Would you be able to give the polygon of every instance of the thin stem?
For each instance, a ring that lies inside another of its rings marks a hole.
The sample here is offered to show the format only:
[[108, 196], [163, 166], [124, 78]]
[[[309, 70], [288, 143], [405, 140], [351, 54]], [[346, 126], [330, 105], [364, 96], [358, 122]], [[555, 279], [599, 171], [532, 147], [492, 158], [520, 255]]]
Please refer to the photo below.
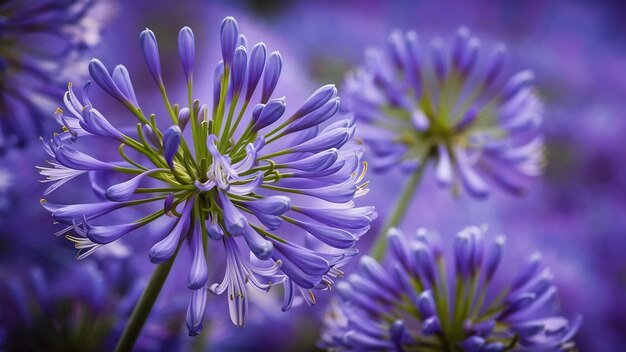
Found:
[[218, 148], [223, 151], [227, 144], [229, 140], [230, 130], [232, 122], [237, 105], [239, 97], [239, 93], [233, 95], [230, 105], [229, 111], [228, 113], [226, 122], [222, 136], [220, 138], [220, 142]]
[[136, 341], [148, 317], [157, 298], [172, 267], [173, 263], [180, 248], [181, 241], [178, 246], [173, 256], [166, 262], [157, 266], [153, 273], [149, 282], [133, 311], [129, 320], [115, 349], [116, 352], [121, 352], [132, 351]]
[[[440, 310], [439, 314], [441, 321], [441, 325], [445, 335], [450, 337], [450, 330], [452, 327], [453, 322], [449, 320], [451, 319], [450, 308], [448, 282], [445, 265], [443, 257], [439, 257], [437, 260], [437, 267], [439, 279], [438, 283], [434, 284], [437, 288], [437, 292], [436, 305]], [[445, 342], [446, 344], [449, 342]]]
[[456, 291], [453, 320], [451, 324], [450, 339], [451, 341], [455, 341], [460, 340], [463, 333], [463, 312], [466, 308], [466, 291], [467, 283], [465, 278], [463, 278], [459, 275], [457, 275], [456, 280]]
[[227, 139], [230, 139], [233, 135], [237, 129], [242, 118], [245, 112], [250, 101], [251, 100], [246, 99], [234, 124], [233, 127], [230, 132], [227, 136]]
[[160, 82], [159, 87], [162, 97], [164, 101], [169, 114], [172, 120], [173, 124], [178, 125], [178, 117], [175, 113], [172, 107], [166, 92], [165, 87], [162, 82], [161, 84]]
[[224, 73], [221, 80], [220, 100], [218, 104], [217, 112], [213, 119], [214, 121], [213, 129], [211, 133], [219, 137], [221, 130], [221, 125], [224, 115], [226, 100], [227, 91], [228, 83], [228, 79], [230, 72], [230, 67], [224, 66]]
[[419, 185], [425, 170], [428, 162], [423, 158], [421, 164], [409, 180], [403, 191], [399, 200], [396, 204], [396, 207], [386, 223], [376, 237], [374, 245], [370, 251], [370, 255], [376, 259], [381, 260], [385, 253], [387, 244], [386, 237], [387, 231], [401, 222], [412, 200], [417, 188]]
[[[273, 239], [279, 242], [283, 243], [287, 243], [285, 240], [280, 237], [273, 234], [261, 228], [254, 225], [250, 224], [252, 228], [258, 232], [266, 237], [272, 238]], [[239, 208], [242, 209], [244, 208]]]

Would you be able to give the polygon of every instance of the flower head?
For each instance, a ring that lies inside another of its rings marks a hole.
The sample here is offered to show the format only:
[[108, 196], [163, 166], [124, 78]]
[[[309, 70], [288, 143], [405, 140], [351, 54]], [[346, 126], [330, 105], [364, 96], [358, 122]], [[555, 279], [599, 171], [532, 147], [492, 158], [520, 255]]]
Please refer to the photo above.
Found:
[[368, 51], [365, 64], [346, 78], [346, 105], [363, 124], [359, 133], [372, 153], [372, 167], [377, 170], [386, 170], [397, 164], [408, 172], [433, 161], [437, 183], [441, 186], [457, 188], [460, 183], [474, 197], [485, 197], [488, 193], [487, 179], [515, 193], [523, 191], [523, 178], [540, 174], [543, 165], [542, 140], [537, 131], [542, 119], [542, 106], [533, 89], [533, 74], [529, 71], [521, 71], [507, 78], [503, 77], [505, 47], [499, 44], [485, 59], [481, 55], [481, 42], [465, 28], [461, 28], [450, 48], [445, 48], [442, 40], [434, 39], [429, 46], [421, 42], [415, 32], [392, 31], [385, 49], [375, 48]]
[[[92, 351], [112, 348], [140, 295], [145, 282], [132, 277], [128, 262], [118, 261], [104, 269], [91, 260], [70, 268], [63, 272], [52, 275], [37, 267], [31, 268], [25, 277], [14, 272], [6, 283], [2, 283], [0, 307], [3, 313], [0, 317], [0, 332], [4, 334], [0, 340], [0, 346], [4, 350], [13, 351], [36, 350], [53, 350]], [[168, 331], [167, 324], [172, 322], [158, 309], [159, 319], [151, 319], [137, 346], [162, 345], [177, 335]]]
[[33, 2], [16, 0], [4, 1], [0, 9], [0, 152], [8, 148], [22, 145], [43, 132], [44, 118], [49, 116], [49, 109], [53, 104], [53, 100], [62, 95], [64, 83], [77, 74], [75, 63], [91, 47], [98, 43], [101, 23], [110, 10], [111, 5], [103, 1], [81, 0], [46, 0]]
[[497, 237], [492, 243], [486, 243], [485, 228], [468, 227], [455, 236], [453, 248], [454, 275], [447, 276], [443, 248], [437, 234], [421, 229], [413, 236], [407, 236], [396, 229], [390, 230], [388, 236], [390, 255], [388, 265], [384, 266], [367, 256], [361, 258], [359, 271], [337, 285], [340, 300], [332, 305], [328, 312], [320, 343], [322, 347], [332, 350], [417, 350], [426, 349], [452, 351], [560, 351], [574, 349], [573, 338], [581, 323], [580, 317], [570, 320], [556, 314], [557, 290], [553, 283], [553, 276], [549, 268], [544, 268], [539, 254], [532, 255], [508, 284], [502, 287], [494, 277], [503, 256], [505, 237]]
[[[71, 179], [87, 174], [108, 173], [127, 175], [123, 182], [103, 186], [92, 177], [92, 187], [106, 199], [101, 202], [63, 205], [43, 202], [56, 221], [67, 226], [61, 233], [74, 230], [75, 234], [66, 236], [88, 253], [131, 233], [158, 219], [166, 219], [161, 238], [148, 252], [152, 263], [162, 263], [173, 258], [184, 241], [190, 247], [192, 259], [187, 285], [193, 292], [187, 320], [190, 334], [195, 335], [200, 330], [204, 314], [207, 288], [213, 294], [228, 293], [231, 320], [238, 325], [244, 325], [247, 314], [247, 286], [266, 292], [273, 283], [285, 283], [285, 309], [289, 308], [296, 292], [301, 291], [308, 303], [315, 303], [313, 290], [326, 290], [341, 273], [338, 268], [356, 254], [355, 241], [368, 230], [371, 219], [375, 216], [373, 207], [354, 207], [353, 198], [366, 193], [360, 147], [351, 140], [355, 129], [352, 118], [337, 119], [339, 100], [334, 85], [322, 86], [292, 114], [286, 114], [286, 99], [273, 97], [283, 60], [277, 51], [268, 55], [262, 42], [249, 48], [233, 17], [227, 17], [221, 25], [222, 60], [216, 66], [213, 108], [193, 99], [194, 36], [189, 28], [182, 28], [179, 37], [179, 50], [188, 90], [188, 100], [180, 105], [170, 103], [163, 80], [156, 36], [149, 29], [142, 32], [140, 39], [146, 63], [163, 98], [169, 116], [160, 120], [155, 114], [147, 116], [137, 100], [128, 71], [119, 64], [111, 74], [100, 60], [93, 59], [89, 66], [93, 80], [104, 90], [128, 108], [138, 120], [135, 131], [116, 127], [90, 103], [86, 85], [81, 101], [70, 84], [64, 100], [67, 113], [60, 110], [55, 114], [64, 131], [43, 145], [52, 160], [40, 172], [53, 184], [46, 193], [51, 192]], [[101, 136], [119, 144], [120, 161], [104, 161], [80, 151], [78, 147], [84, 139]], [[226, 273], [222, 282], [208, 285], [208, 273], [206, 251], [212, 244], [222, 244], [225, 258]], [[110, 224], [103, 218], [111, 212], [128, 207], [145, 208], [146, 216], [130, 223]]]

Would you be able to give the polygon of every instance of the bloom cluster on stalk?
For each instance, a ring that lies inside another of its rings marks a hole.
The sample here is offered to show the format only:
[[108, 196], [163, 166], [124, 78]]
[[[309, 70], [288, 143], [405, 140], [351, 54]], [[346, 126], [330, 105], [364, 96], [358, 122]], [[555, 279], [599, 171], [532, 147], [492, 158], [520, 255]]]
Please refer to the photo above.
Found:
[[[72, 267], [61, 275], [51, 275], [38, 267], [31, 268], [25, 276], [14, 277], [1, 285], [0, 302], [0, 347], [4, 351], [95, 351], [112, 348], [132, 310], [138, 301], [146, 282], [129, 277], [133, 270], [127, 271], [127, 266], [118, 261], [104, 269], [93, 262], [87, 262], [82, 265]], [[165, 333], [168, 320], [159, 310], [159, 319], [152, 319], [138, 343], [139, 348], [164, 345], [173, 335]], [[133, 283], [129, 285], [129, 278]]]
[[[52, 185], [46, 190], [48, 194], [75, 177], [88, 174], [93, 189], [104, 197], [103, 202], [83, 204], [57, 204], [41, 201], [55, 220], [67, 227], [58, 232], [74, 242], [84, 256], [131, 233], [142, 234], [137, 230], [158, 219], [168, 219], [160, 240], [148, 251], [152, 263], [164, 263], [175, 256], [184, 241], [189, 245], [192, 259], [188, 280], [192, 295], [187, 317], [190, 335], [196, 335], [201, 330], [208, 292], [216, 294], [227, 292], [231, 321], [243, 327], [247, 314], [247, 286], [266, 292], [274, 283], [283, 283], [285, 293], [283, 310], [289, 309], [298, 291], [308, 303], [315, 303], [314, 290], [327, 290], [342, 273], [339, 268], [356, 254], [355, 241], [368, 230], [375, 213], [373, 207], [356, 207], [352, 199], [367, 192], [363, 178], [365, 170], [360, 146], [352, 140], [355, 128], [352, 118], [338, 119], [339, 99], [334, 85], [320, 87], [294, 113], [286, 114], [286, 98], [273, 96], [281, 72], [282, 58], [278, 52], [268, 53], [264, 43], [249, 45], [245, 36], [239, 34], [236, 20], [228, 16], [222, 23], [220, 39], [223, 59], [215, 69], [213, 103], [212, 108], [193, 98], [194, 34], [187, 26], [179, 31], [179, 54], [187, 84], [188, 100], [180, 105], [170, 103], [162, 77], [158, 46], [154, 33], [148, 29], [141, 33], [140, 42], [147, 66], [159, 89], [169, 116], [163, 120], [145, 113], [137, 98], [127, 69], [119, 64], [111, 73], [97, 58], [90, 61], [89, 70], [94, 81], [105, 91], [124, 105], [139, 120], [134, 129], [118, 129], [89, 101], [87, 84], [80, 99], [70, 84], [64, 100], [66, 111], [58, 110], [54, 115], [64, 131], [43, 144], [50, 157], [48, 166], [40, 167], [41, 172]], [[95, 136], [119, 142], [120, 161], [105, 161], [79, 150], [80, 141]], [[223, 282], [209, 284], [207, 265], [221, 267], [205, 255], [210, 243], [222, 243], [226, 266]], [[146, 216], [130, 223], [110, 225], [103, 217], [111, 212], [129, 207], [146, 209]], [[103, 186], [97, 173], [128, 174], [124, 182]]]
[[110, 9], [110, 4], [94, 0], [54, 0], [32, 1], [11, 0], [0, 3], [0, 152], [12, 147], [25, 144], [29, 138], [33, 138], [42, 133], [43, 117], [48, 115], [43, 110], [63, 93], [63, 87], [69, 76], [75, 76], [76, 72], [74, 64], [86, 50], [98, 43], [101, 23]]
[[540, 253], [533, 254], [508, 284], [502, 285], [495, 274], [503, 258], [505, 238], [500, 236], [488, 244], [485, 237], [486, 228], [468, 227], [458, 233], [453, 244], [454, 273], [452, 277], [448, 277], [444, 252], [439, 236], [422, 228], [410, 237], [396, 229], [389, 230], [388, 237], [390, 252], [387, 264], [383, 265], [368, 256], [362, 257], [358, 271], [336, 286], [340, 298], [328, 310], [320, 342], [320, 347], [335, 351], [389, 350], [404, 351], [480, 351], [488, 352], [509, 351], [554, 351], [575, 350], [573, 339], [581, 323], [581, 317], [569, 320], [557, 314], [558, 296], [551, 271], [543, 265]]
[[373, 48], [367, 51], [365, 64], [347, 76], [345, 84], [345, 106], [352, 110], [360, 123], [359, 134], [372, 153], [370, 162], [374, 170], [384, 171], [397, 166], [407, 172], [413, 172], [433, 162], [436, 182], [442, 187], [450, 187], [456, 192], [462, 186], [472, 196], [478, 198], [486, 197], [489, 192], [488, 180], [515, 194], [524, 192], [526, 178], [540, 174], [544, 163], [542, 138], [538, 131], [542, 121], [543, 106], [537, 97], [533, 87], [533, 73], [527, 70], [521, 71], [509, 77], [504, 77], [505, 47], [501, 44], [492, 50], [489, 58], [481, 58], [480, 41], [465, 28], [460, 28], [450, 48], [445, 48], [443, 40], [435, 39], [428, 46], [421, 42], [414, 31], [403, 33], [397, 30], [390, 34], [386, 48]]

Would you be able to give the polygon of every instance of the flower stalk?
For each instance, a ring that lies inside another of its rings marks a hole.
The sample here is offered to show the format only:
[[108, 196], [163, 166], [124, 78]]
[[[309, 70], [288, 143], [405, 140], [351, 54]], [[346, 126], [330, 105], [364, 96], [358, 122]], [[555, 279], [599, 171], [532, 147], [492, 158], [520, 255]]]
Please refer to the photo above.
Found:
[[167, 262], [157, 265], [148, 283], [132, 313], [115, 348], [115, 352], [131, 352], [148, 318], [164, 284], [170, 272], [182, 242], [180, 242], [173, 256]]
[[418, 189], [424, 174], [427, 164], [423, 162], [411, 176], [402, 192], [390, 217], [376, 236], [374, 241], [375, 241], [370, 251], [370, 255], [377, 260], [381, 260], [386, 252], [387, 246], [386, 234], [391, 228], [399, 225], [402, 221]]

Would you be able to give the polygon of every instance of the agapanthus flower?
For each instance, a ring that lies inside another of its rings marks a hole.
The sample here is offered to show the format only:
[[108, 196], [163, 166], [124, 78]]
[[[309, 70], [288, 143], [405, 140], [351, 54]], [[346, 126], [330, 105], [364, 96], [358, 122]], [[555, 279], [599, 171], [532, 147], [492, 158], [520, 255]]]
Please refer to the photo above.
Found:
[[[93, 261], [51, 275], [39, 267], [32, 267], [25, 276], [13, 272], [11, 277], [1, 284], [0, 300], [0, 347], [4, 351], [97, 351], [111, 350], [140, 295], [145, 281], [130, 277], [132, 272], [124, 262], [118, 261], [104, 269]], [[138, 345], [138, 351], [151, 350], [149, 346], [157, 345], [162, 346], [176, 334], [166, 334], [166, 325], [172, 322], [162, 314], [158, 314], [160, 320], [152, 319]], [[164, 313], [165, 309], [157, 312]]]
[[65, 82], [78, 73], [75, 64], [89, 49], [99, 42], [101, 24], [111, 10], [111, 5], [103, 1], [93, 0], [52, 0], [32, 1], [10, 0], [3, 1], [0, 8], [0, 151], [15, 146], [20, 146], [43, 132], [43, 123], [48, 120], [49, 111], [45, 109], [63, 94]]
[[[48, 166], [40, 168], [47, 181], [53, 182], [46, 194], [75, 177], [90, 174], [92, 188], [106, 197], [104, 202], [83, 204], [56, 204], [42, 201], [56, 221], [67, 226], [58, 233], [75, 232], [67, 237], [88, 253], [133, 232], [140, 236], [142, 226], [159, 219], [168, 219], [160, 240], [148, 251], [152, 263], [170, 262], [184, 241], [190, 246], [192, 260], [187, 283], [193, 294], [186, 319], [190, 334], [195, 335], [201, 329], [208, 291], [217, 295], [227, 291], [231, 319], [237, 326], [245, 323], [248, 303], [246, 292], [248, 285], [265, 292], [275, 283], [284, 283], [285, 293], [284, 310], [289, 308], [297, 291], [310, 303], [316, 302], [312, 290], [326, 290], [342, 272], [338, 268], [356, 254], [355, 241], [368, 230], [374, 214], [374, 207], [355, 207], [352, 199], [366, 192], [360, 146], [352, 140], [355, 128], [352, 118], [338, 118], [339, 99], [334, 85], [320, 87], [293, 113], [287, 115], [285, 97], [275, 97], [274, 90], [281, 74], [282, 58], [278, 52], [268, 53], [265, 44], [248, 45], [246, 37], [239, 34], [237, 22], [229, 16], [222, 22], [220, 39], [223, 59], [215, 69], [213, 106], [209, 107], [193, 97], [194, 34], [187, 26], [179, 32], [179, 53], [188, 89], [188, 100], [180, 105], [171, 103], [163, 81], [156, 37], [151, 30], [142, 31], [140, 41], [148, 68], [162, 95], [169, 116], [164, 118], [145, 114], [137, 99], [127, 69], [120, 64], [111, 72], [96, 58], [88, 65], [92, 78], [101, 88], [128, 108], [138, 121], [135, 129], [116, 128], [90, 101], [86, 84], [81, 101], [70, 84], [64, 100], [66, 111], [59, 110], [54, 114], [64, 130], [43, 145], [51, 158]], [[120, 161], [102, 160], [82, 152], [77, 147], [85, 138], [96, 143], [101, 136], [119, 144]], [[225, 255], [225, 275], [222, 282], [208, 285], [208, 266], [223, 267], [204, 255], [209, 243], [222, 244]], [[109, 224], [103, 217], [111, 212], [129, 207], [146, 208], [146, 217], [124, 224]], [[96, 174], [103, 173], [127, 175], [125, 182], [103, 186]]]
[[525, 69], [508, 77], [504, 76], [505, 46], [499, 43], [487, 56], [481, 48], [481, 42], [465, 28], [460, 28], [453, 42], [447, 48], [441, 39], [435, 39], [428, 45], [419, 40], [416, 32], [401, 33], [398, 29], [390, 34], [386, 48], [373, 48], [367, 51], [365, 64], [347, 76], [345, 84], [345, 106], [353, 111], [362, 124], [360, 135], [372, 153], [371, 164], [374, 169], [382, 171], [398, 166], [410, 173], [433, 162], [436, 181], [443, 187], [451, 187], [456, 191], [460, 184], [472, 196], [480, 198], [488, 195], [488, 180], [514, 193], [523, 192], [526, 178], [540, 174], [543, 166], [542, 139], [538, 131], [541, 123], [543, 108], [533, 86], [533, 73]]
[[[558, 293], [553, 281], [553, 275], [549, 268], [544, 267], [540, 253], [534, 253], [511, 279], [502, 280], [496, 275], [504, 254], [505, 237], [499, 236], [488, 242], [486, 236], [486, 227], [466, 227], [455, 236], [453, 247], [453, 263], [446, 262], [441, 240], [437, 234], [423, 229], [409, 236], [394, 228], [387, 233], [390, 251], [388, 261], [384, 266], [369, 256], [362, 256], [358, 272], [336, 286], [340, 298], [328, 311], [320, 342], [321, 347], [331, 350], [389, 350], [406, 351], [410, 350], [455, 351], [562, 351], [575, 349], [573, 338], [582, 322], [580, 316], [570, 320], [558, 314]], [[452, 276], [446, 272], [454, 266]]]

